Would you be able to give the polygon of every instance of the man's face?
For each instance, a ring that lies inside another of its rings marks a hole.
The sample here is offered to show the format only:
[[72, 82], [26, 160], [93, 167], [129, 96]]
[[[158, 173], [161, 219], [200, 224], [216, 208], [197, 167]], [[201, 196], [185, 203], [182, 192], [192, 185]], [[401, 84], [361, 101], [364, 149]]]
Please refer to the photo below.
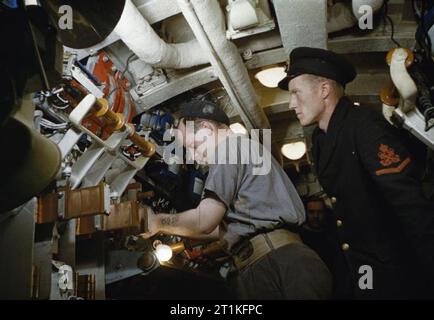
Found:
[[322, 228], [324, 220], [325, 210], [324, 203], [321, 201], [312, 201], [307, 203], [307, 223], [311, 228], [318, 229]]
[[302, 126], [310, 125], [318, 122], [320, 116], [324, 110], [324, 102], [321, 93], [321, 85], [310, 79], [308, 75], [300, 75], [290, 81], [288, 87], [290, 96], [289, 99], [289, 109], [294, 110], [299, 121]]
[[179, 129], [182, 134], [183, 142], [190, 157], [194, 155], [194, 159], [201, 164], [206, 164], [207, 160], [208, 150], [214, 150], [216, 146], [216, 137], [214, 127], [210, 122], [204, 121], [197, 122], [193, 121], [180, 121]]

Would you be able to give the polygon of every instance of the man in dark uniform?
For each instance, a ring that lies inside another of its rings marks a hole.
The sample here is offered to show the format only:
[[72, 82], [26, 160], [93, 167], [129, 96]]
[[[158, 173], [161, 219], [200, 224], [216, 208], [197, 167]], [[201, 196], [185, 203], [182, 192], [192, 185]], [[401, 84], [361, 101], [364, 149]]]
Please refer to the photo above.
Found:
[[355, 106], [344, 94], [344, 86], [356, 77], [356, 69], [343, 57], [330, 51], [313, 48], [301, 47], [293, 50], [290, 55], [290, 65], [286, 77], [279, 83], [279, 87], [290, 92], [290, 109], [295, 111], [301, 125], [319, 124], [312, 135], [314, 165], [321, 185], [332, 201], [343, 257], [340, 284], [349, 284], [348, 288], [339, 288], [347, 297], [379, 299], [398, 298], [433, 298], [434, 242], [434, 204], [423, 196], [415, 159], [401, 140], [398, 130], [387, 123], [381, 115], [369, 109]]

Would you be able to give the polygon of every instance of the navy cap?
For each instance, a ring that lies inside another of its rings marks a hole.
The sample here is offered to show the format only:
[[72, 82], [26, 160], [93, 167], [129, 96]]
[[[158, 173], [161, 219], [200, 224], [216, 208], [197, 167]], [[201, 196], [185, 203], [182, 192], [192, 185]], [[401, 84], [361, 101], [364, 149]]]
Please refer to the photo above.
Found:
[[284, 90], [288, 90], [288, 85], [291, 80], [300, 75], [305, 74], [310, 74], [320, 76], [334, 80], [344, 86], [356, 78], [356, 71], [354, 67], [344, 56], [328, 50], [316, 48], [304, 47], [298, 47], [293, 50], [290, 55], [290, 65], [287, 71], [287, 76], [278, 83], [278, 87]]
[[228, 126], [230, 125], [229, 119], [225, 112], [220, 109], [217, 105], [209, 101], [203, 100], [192, 100], [192, 101], [182, 104], [180, 108], [181, 108], [180, 118], [198, 118], [210, 120], [225, 124]]

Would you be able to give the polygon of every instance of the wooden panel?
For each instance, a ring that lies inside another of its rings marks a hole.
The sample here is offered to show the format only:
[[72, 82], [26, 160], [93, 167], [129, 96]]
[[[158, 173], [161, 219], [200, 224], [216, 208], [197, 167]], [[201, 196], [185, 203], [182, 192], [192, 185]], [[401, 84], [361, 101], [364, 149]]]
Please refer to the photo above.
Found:
[[66, 190], [66, 202], [65, 219], [69, 219], [74, 218], [92, 215], [104, 214], [104, 184], [102, 183], [95, 187], [91, 187], [83, 188], [76, 190]]
[[95, 226], [94, 216], [87, 216], [89, 217], [84, 217], [77, 219], [76, 231], [76, 235], [85, 235], [90, 234], [96, 231]]
[[120, 203], [111, 205], [111, 211], [110, 215], [106, 216], [102, 216], [102, 223], [104, 231], [113, 230], [132, 227], [139, 227], [139, 221], [138, 206], [136, 201], [127, 201]]
[[58, 215], [58, 198], [57, 193], [49, 193], [39, 197], [37, 202], [36, 223], [39, 224], [48, 223], [57, 221]]

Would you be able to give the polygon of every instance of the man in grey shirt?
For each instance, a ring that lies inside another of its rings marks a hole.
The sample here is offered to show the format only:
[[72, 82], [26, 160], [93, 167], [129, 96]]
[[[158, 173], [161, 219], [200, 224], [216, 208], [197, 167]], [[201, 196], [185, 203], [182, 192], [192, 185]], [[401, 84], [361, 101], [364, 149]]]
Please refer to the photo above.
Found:
[[[305, 214], [303, 205], [292, 183], [273, 157], [264, 158], [264, 161], [270, 161], [271, 165], [267, 174], [253, 174], [255, 166], [252, 161], [246, 161], [242, 164], [242, 148], [240, 140], [230, 134], [226, 140], [219, 144], [219, 148], [226, 147], [227, 151], [225, 154], [223, 163], [209, 164], [209, 172], [204, 186], [205, 195], [214, 194], [217, 200], [222, 201], [227, 209], [224, 219], [227, 228], [222, 235], [228, 250], [232, 252], [232, 247], [244, 239], [266, 231], [284, 227], [286, 225], [301, 225], [305, 220]], [[231, 152], [235, 153], [237, 163], [231, 163], [230, 158]], [[255, 140], [247, 140], [251, 145]]]
[[[234, 269], [229, 278], [237, 297], [249, 299], [326, 299], [331, 297], [331, 277], [327, 268], [319, 257], [310, 249], [302, 243], [296, 231], [298, 226], [304, 222], [305, 216], [303, 205], [293, 185], [285, 173], [268, 151], [264, 150], [262, 159], [269, 161], [269, 171], [258, 173], [255, 157], [255, 149], [251, 143], [246, 149], [231, 132], [227, 115], [215, 105], [206, 101], [194, 101], [182, 106], [180, 128], [183, 133], [183, 143], [198, 163], [208, 164], [209, 170], [204, 189], [204, 196], [197, 208], [176, 214], [164, 214], [152, 215], [149, 220], [149, 231], [142, 235], [147, 238], [159, 233], [173, 234], [193, 238], [220, 238], [228, 253], [233, 257]], [[193, 124], [193, 135], [189, 134], [186, 124], [190, 119]], [[245, 162], [247, 148], [250, 153]]]

